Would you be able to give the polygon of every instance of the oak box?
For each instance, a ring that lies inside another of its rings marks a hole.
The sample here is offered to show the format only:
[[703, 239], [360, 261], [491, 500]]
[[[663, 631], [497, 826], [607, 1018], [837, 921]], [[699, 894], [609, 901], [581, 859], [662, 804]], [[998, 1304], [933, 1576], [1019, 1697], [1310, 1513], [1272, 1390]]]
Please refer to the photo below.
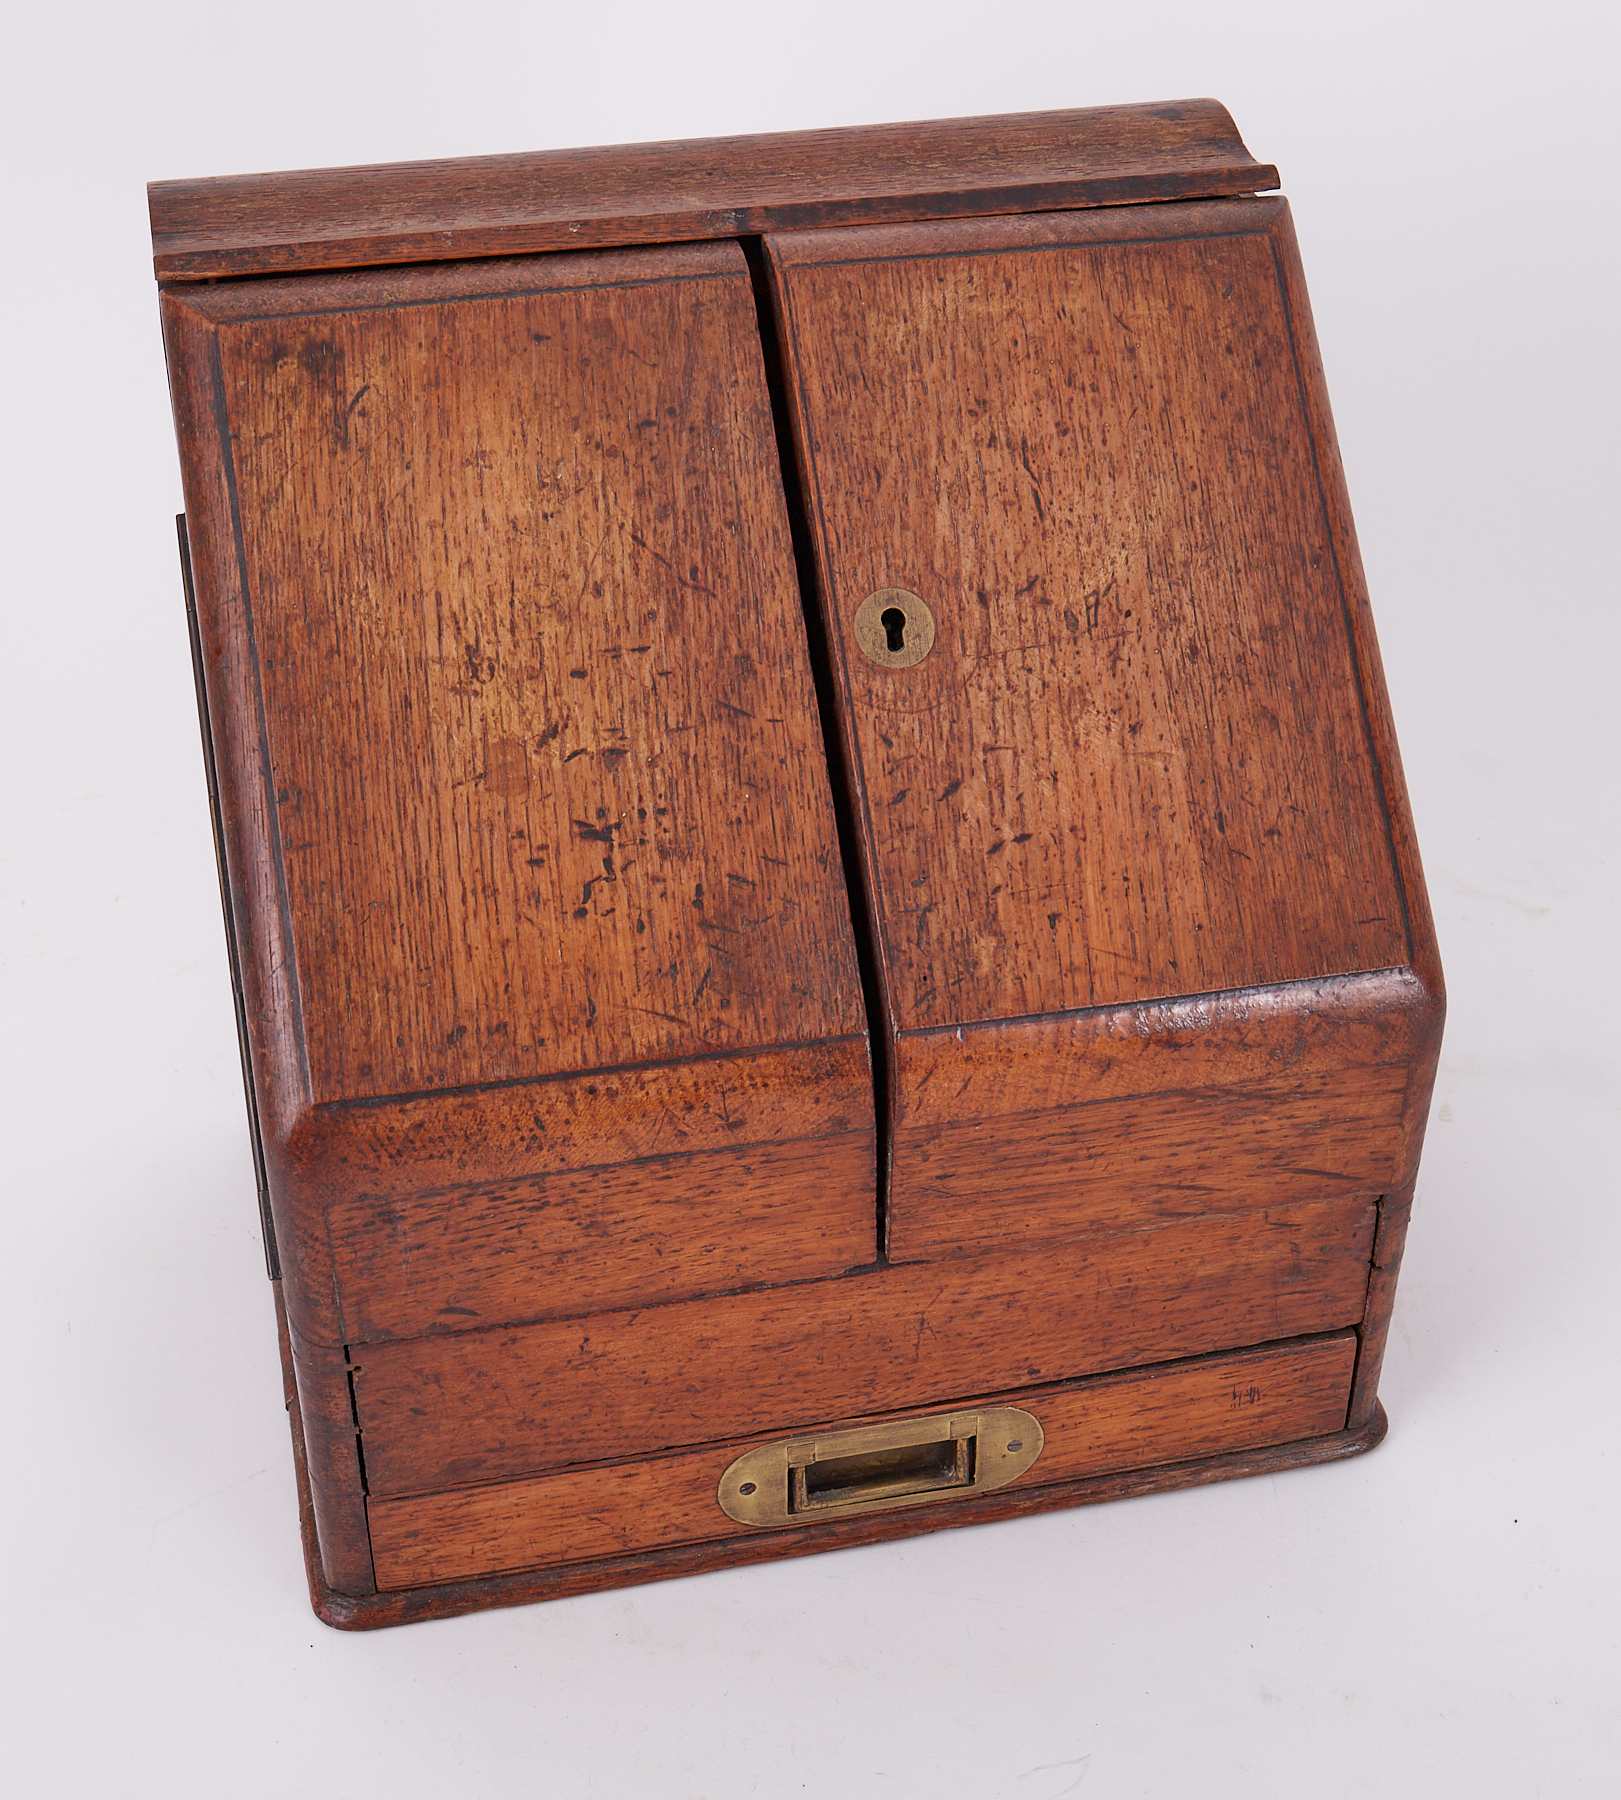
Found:
[[329, 1623], [361, 1627], [601, 1587], [1353, 1454], [1383, 1434], [1376, 1388], [1440, 1040], [1442, 979], [1289, 212], [1218, 104], [1192, 103], [153, 185], [153, 237], [184, 477], [183, 549], [267, 1248], [279, 1305], [313, 1601]]

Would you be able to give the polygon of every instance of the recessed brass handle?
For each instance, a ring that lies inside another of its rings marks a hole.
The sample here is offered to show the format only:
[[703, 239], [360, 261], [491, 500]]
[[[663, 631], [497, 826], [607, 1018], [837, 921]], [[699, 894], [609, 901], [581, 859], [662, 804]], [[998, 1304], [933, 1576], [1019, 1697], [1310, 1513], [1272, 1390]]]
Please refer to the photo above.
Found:
[[828, 1433], [761, 1446], [738, 1457], [722, 1475], [716, 1496], [723, 1511], [739, 1523], [759, 1527], [780, 1527], [973, 1495], [1004, 1485], [1030, 1469], [1043, 1448], [1043, 1428], [1031, 1414], [1014, 1407], [991, 1407]]

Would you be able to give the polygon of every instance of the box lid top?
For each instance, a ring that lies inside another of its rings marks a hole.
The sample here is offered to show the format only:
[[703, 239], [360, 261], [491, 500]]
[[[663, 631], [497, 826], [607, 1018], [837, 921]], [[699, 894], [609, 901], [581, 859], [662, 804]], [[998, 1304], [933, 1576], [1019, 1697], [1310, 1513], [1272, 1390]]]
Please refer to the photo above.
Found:
[[174, 281], [736, 236], [798, 227], [1059, 209], [1246, 193], [1278, 186], [1277, 170], [1250, 157], [1226, 108], [1213, 99], [1197, 99], [1033, 113], [274, 173], [159, 181], [148, 186], [156, 275]]

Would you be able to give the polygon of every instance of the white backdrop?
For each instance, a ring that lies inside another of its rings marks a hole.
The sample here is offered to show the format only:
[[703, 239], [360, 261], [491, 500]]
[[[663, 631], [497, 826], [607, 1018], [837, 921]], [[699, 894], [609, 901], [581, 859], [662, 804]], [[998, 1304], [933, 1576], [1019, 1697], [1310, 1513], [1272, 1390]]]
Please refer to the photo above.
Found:
[[[1, 1767], [31, 1796], [536, 1795], [738, 1800], [744, 1796], [1581, 1796], [1616, 1792], [1617, 1648], [1617, 769], [1615, 11], [1599, 4], [1125, 5], [507, 5], [157, 4], [27, 9], [5, 34], [5, 371], [0, 1001], [6, 1443]], [[1200, 95], [1224, 99], [1257, 157], [1279, 163], [1296, 212], [1451, 985], [1452, 1019], [1384, 1384], [1391, 1438], [1362, 1461], [804, 1561], [369, 1635], [331, 1633], [306, 1608], [269, 1291], [262, 1271], [172, 528], [180, 502], [141, 192], [145, 179]]]

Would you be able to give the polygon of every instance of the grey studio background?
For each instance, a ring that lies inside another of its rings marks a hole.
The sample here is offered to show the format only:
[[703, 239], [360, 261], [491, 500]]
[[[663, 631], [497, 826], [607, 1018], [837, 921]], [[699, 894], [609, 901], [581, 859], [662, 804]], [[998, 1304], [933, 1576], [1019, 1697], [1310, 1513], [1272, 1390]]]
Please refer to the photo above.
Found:
[[[1614, 9], [1595, 5], [1135, 5], [520, 6], [40, 7], [12, 16], [3, 65], [6, 209], [0, 1029], [5, 1303], [3, 1754], [9, 1792], [32, 1797], [507, 1794], [737, 1800], [744, 1796], [1582, 1796], [1615, 1792], [1617, 1701], [1617, 903]], [[1383, 1387], [1391, 1437], [1361, 1461], [773, 1566], [363, 1636], [331, 1633], [307, 1610], [269, 1290], [263, 1276], [172, 526], [180, 501], [143, 207], [146, 179], [1194, 96], [1219, 96], [1293, 201], [1450, 983], [1449, 1031]]]

